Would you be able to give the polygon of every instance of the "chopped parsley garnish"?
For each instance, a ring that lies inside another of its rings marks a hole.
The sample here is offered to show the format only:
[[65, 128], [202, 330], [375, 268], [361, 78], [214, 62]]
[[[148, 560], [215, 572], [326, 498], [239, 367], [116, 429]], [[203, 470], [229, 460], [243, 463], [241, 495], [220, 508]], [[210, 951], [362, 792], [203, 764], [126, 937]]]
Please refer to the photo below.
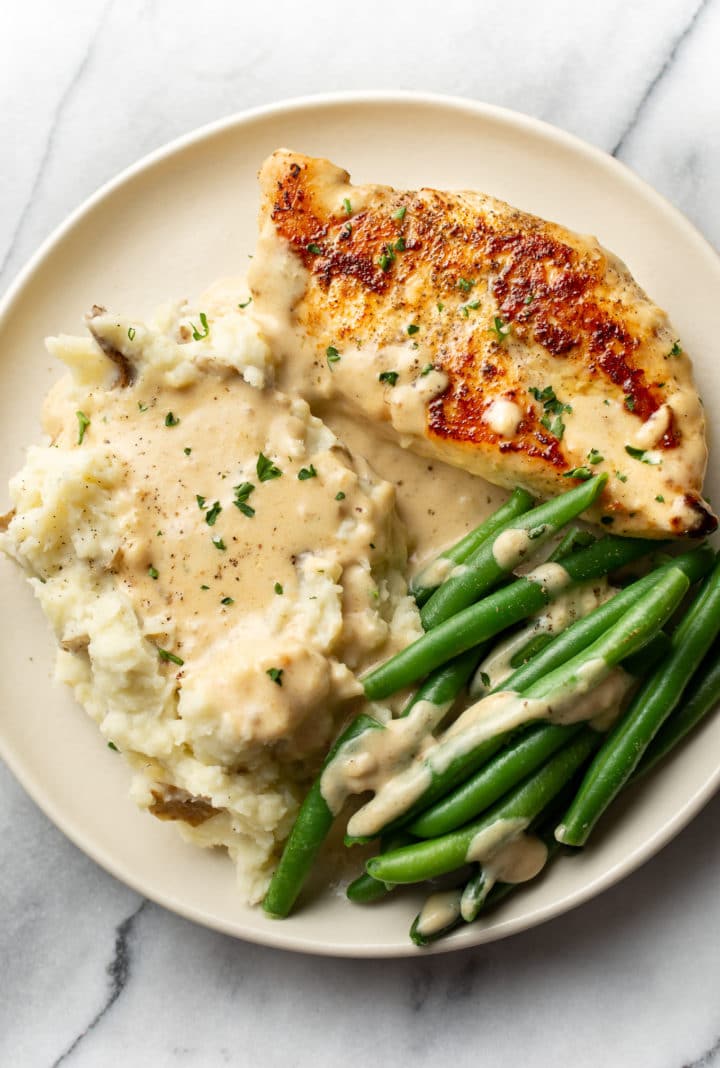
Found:
[[234, 487], [234, 492], [236, 500], [241, 501], [246, 501], [255, 488], [253, 483], [248, 482], [244, 482]]
[[557, 440], [562, 440], [565, 428], [565, 424], [561, 418], [563, 414], [572, 412], [572, 408], [558, 400], [552, 386], [546, 386], [541, 390], [536, 387], [530, 387], [528, 391], [535, 399], [543, 405], [544, 413], [540, 420], [541, 425], [545, 427]]
[[205, 521], [210, 526], [214, 525], [222, 509], [220, 502], [216, 500], [209, 510], [205, 513]]
[[215, 546], [218, 550], [222, 551], [226, 550], [226, 546], [221, 536], [217, 535], [214, 535], [211, 540]]
[[274, 587], [274, 592], [278, 595], [282, 595], [284, 592], [282, 584], [278, 582], [275, 582]]
[[282, 681], [283, 669], [272, 667], [267, 669], [266, 673], [274, 683], [275, 683], [279, 686], [282, 686]]
[[460, 306], [460, 312], [466, 319], [469, 315], [469, 311], [478, 309], [480, 305], [480, 300], [475, 300], [477, 301], [468, 302]]
[[326, 358], [329, 366], [332, 370], [332, 364], [337, 363], [341, 359], [341, 355], [337, 349], [332, 345], [327, 347], [326, 352]]
[[621, 483], [626, 483], [628, 479], [628, 476], [623, 473], [616, 471], [615, 474], [619, 481], [623, 482]]
[[322, 251], [320, 247], [315, 243], [311, 243], [307, 245], [307, 251], [315, 255], [321, 255]]
[[196, 494], [196, 501], [200, 509], [204, 509], [206, 502], [206, 498], [200, 494]]
[[587, 466], [581, 466], [564, 473], [563, 478], [572, 478], [584, 481], [588, 480], [593, 477], [592, 473]]
[[252, 301], [252, 297], [249, 297], [247, 301], [238, 304], [238, 308], [240, 309], [244, 309], [249, 306], [249, 305]]
[[480, 673], [480, 677], [482, 684], [485, 688], [489, 688], [491, 683], [490, 677], [487, 672], [481, 671]]
[[669, 354], [672, 357], [676, 357], [682, 354], [683, 350], [680, 344], [679, 340], [675, 340]]
[[535, 294], [531, 292], [524, 299], [523, 303], [527, 305], [531, 304], [534, 300], [535, 298]]
[[624, 396], [624, 404], [627, 410], [631, 411], [631, 412], [635, 410], [635, 398], [632, 394], [628, 394]]
[[344, 500], [346, 495], [343, 491], [340, 491], [336, 494], [335, 499], [336, 501], [340, 501]]
[[107, 743], [107, 747], [115, 752], [119, 752], [118, 748], [112, 740]]
[[412, 336], [418, 333], [420, 329], [419, 325], [412, 323], [407, 326], [407, 334]]
[[593, 448], [587, 455], [587, 459], [590, 464], [595, 465], [599, 463], [603, 462], [604, 458], [599, 452], [599, 451]]
[[378, 264], [383, 272], [387, 272], [390, 268], [396, 257], [394, 248], [391, 244], [385, 245], [385, 249], [378, 259]]
[[189, 324], [192, 326], [192, 336], [195, 341], [201, 340], [207, 337], [209, 333], [209, 326], [206, 314], [201, 311], [199, 316], [202, 329], [202, 333], [193, 323]]
[[134, 340], [136, 335], [136, 331], [134, 327], [133, 328], [132, 326], [128, 328], [127, 335], [130, 341]]
[[352, 206], [350, 201], [347, 197], [343, 201], [343, 207], [345, 211], [347, 216], [352, 216]]
[[148, 574], [153, 580], [157, 580], [159, 577], [159, 573], [157, 569], [151, 564], [148, 569]]
[[401, 252], [406, 250], [406, 243], [405, 238], [402, 236], [396, 240], [394, 247], [396, 251], [401, 251]]
[[655, 500], [660, 503], [664, 503], [665, 502], [665, 498], [662, 494], [658, 494], [657, 496], [656, 494]]
[[651, 453], [641, 449], [626, 444], [625, 450], [628, 455], [637, 460], [646, 464], [652, 465], [656, 465], [660, 463], [660, 460]]
[[352, 224], [348, 221], [343, 226], [341, 234], [341, 238], [348, 240], [352, 233]]
[[164, 661], [171, 662], [181, 667], [184, 663], [184, 660], [175, 654], [158, 646], [158, 654], [160, 659]]
[[437, 309], [440, 314], [444, 309], [444, 305], [442, 302], [438, 302], [437, 305]]
[[282, 471], [268, 458], [260, 451], [256, 466], [257, 476], [261, 482], [272, 480], [282, 476]]
[[395, 371], [383, 371], [378, 376], [378, 380], [382, 383], [386, 383], [392, 387], [394, 387], [397, 382], [399, 375], [399, 373]]
[[148, 410], [148, 405], [143, 403], [139, 401], [138, 404], [138, 408], [140, 412], [144, 412]]
[[90, 420], [82, 411], [78, 410], [76, 413], [78, 424], [78, 445], [82, 444], [87, 429], [91, 424]]
[[301, 468], [298, 474], [298, 480], [303, 481], [313, 478], [317, 477], [317, 472], [313, 464], [311, 464], [306, 468]]
[[200, 587], [200, 589], [206, 591], [210, 589], [209, 585], [203, 584]]
[[540, 419], [540, 423], [555, 437], [559, 440], [562, 440], [565, 428], [565, 424], [560, 416], [551, 416], [548, 412]]
[[434, 366], [431, 362], [423, 368], [421, 372], [421, 376], [426, 376], [434, 370]]
[[610, 406], [610, 401], [607, 399], [603, 399], [605, 400], [603, 402], [605, 406]]
[[457, 283], [458, 287], [464, 292], [469, 292], [476, 284], [475, 280], [468, 279], [460, 277]]
[[220, 603], [223, 605], [229, 605], [227, 606], [234, 604], [234, 600], [231, 596], [227, 596], [222, 598]]
[[401, 207], [393, 215], [393, 219], [399, 221], [403, 221], [405, 217], [407, 209], [406, 205]]
[[535, 540], [543, 535], [546, 529], [547, 524], [539, 524], [539, 525], [528, 530], [527, 534], [530, 540]]
[[495, 333], [497, 337], [498, 343], [502, 343], [510, 333], [510, 324], [506, 324], [501, 317], [495, 316], [493, 319], [493, 325], [490, 329], [490, 333]]
[[165, 417], [164, 423], [166, 427], [175, 427], [180, 423], [180, 419], [174, 415], [172, 411], [169, 411]]
[[233, 502], [238, 509], [247, 517], [252, 518], [255, 514], [255, 509], [246, 502], [252, 492], [254, 492], [255, 486], [249, 482], [244, 482], [234, 487], [234, 492], [235, 496]]
[[190, 455], [192, 451], [192, 447], [184, 447], [183, 451], [186, 456]]

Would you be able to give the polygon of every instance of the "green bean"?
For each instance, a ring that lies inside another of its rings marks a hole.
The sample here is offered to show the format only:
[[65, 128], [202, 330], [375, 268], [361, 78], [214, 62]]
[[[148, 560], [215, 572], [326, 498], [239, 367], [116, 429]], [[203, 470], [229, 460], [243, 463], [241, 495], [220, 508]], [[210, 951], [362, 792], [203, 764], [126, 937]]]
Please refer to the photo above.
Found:
[[[632, 777], [633, 782], [648, 773], [672, 751], [720, 700], [720, 641], [716, 640], [683, 696], [683, 705], [670, 716], [651, 743]], [[561, 817], [577, 791], [571, 789], [571, 795], [559, 806], [553, 805], [552, 809], [542, 815], [542, 826], [537, 833], [548, 849], [548, 861], [562, 848], [554, 833], [558, 821]], [[522, 884], [498, 883], [493, 887], [480, 910], [485, 913], [519, 889]]]
[[[346, 892], [348, 899], [356, 903], [371, 903], [384, 897], [393, 889], [393, 885], [375, 879], [365, 872], [348, 885]], [[380, 853], [385, 853], [411, 844], [414, 840], [413, 835], [401, 830], [382, 837]]]
[[[537, 612], [563, 591], [546, 583], [542, 567], [534, 580], [532, 572], [490, 595], [477, 604], [470, 606], [431, 630], [391, 658], [368, 673], [362, 680], [366, 697], [371, 700], [383, 699], [421, 678], [453, 657], [493, 637], [503, 630]], [[572, 554], [560, 564], [550, 566], [563, 568], [569, 576], [568, 582], [576, 583], [601, 576], [648, 552], [652, 543], [637, 539], [606, 537], [587, 548]]]
[[[463, 924], [461, 912], [462, 892], [462, 887], [457, 887], [452, 890], [430, 895], [422, 909], [413, 922], [409, 933], [411, 941], [417, 946], [422, 947], [438, 940]], [[442, 896], [444, 900], [445, 913], [442, 926], [434, 928], [429, 932], [422, 930], [424, 916], [430, 905], [438, 896]]]
[[485, 644], [464, 652], [448, 663], [440, 666], [427, 678], [407, 704], [401, 714], [401, 718], [409, 715], [413, 707], [421, 701], [427, 701], [440, 706], [447, 705], [449, 709], [466, 685], [486, 650]]
[[584, 845], [598, 820], [636, 768], [652, 740], [678, 703], [688, 682], [720, 631], [720, 560], [718, 562], [672, 637], [671, 655], [658, 667], [638, 693], [624, 716], [607, 739], [586, 775], [576, 797], [555, 834], [562, 843], [577, 846]]
[[479, 913], [494, 883], [488, 874], [487, 868], [481, 864], [467, 882], [462, 894], [460, 906], [461, 917], [467, 923], [473, 922]]
[[[407, 828], [420, 838], [431, 838], [448, 832], [476, 817], [528, 774], [547, 760], [550, 756], [582, 728], [580, 723], [566, 726], [550, 724], [536, 724], [512, 734], [507, 743], [498, 754], [453, 791], [428, 808]], [[657, 661], [666, 654], [670, 647], [670, 639], [661, 631], [642, 650], [622, 662], [624, 670], [638, 678], [649, 672]]]
[[[492, 537], [487, 539], [466, 559], [465, 563], [438, 588], [421, 610], [421, 621], [426, 630], [432, 629], [472, 604], [493, 587], [528, 555], [550, 538], [568, 522], [592, 505], [602, 491], [608, 478], [604, 474], [595, 477], [510, 521]], [[513, 532], [518, 532], [518, 547], [507, 553], [504, 559], [497, 560], [498, 540]]]
[[518, 740], [512, 741], [489, 762], [454, 791], [426, 810], [407, 827], [412, 834], [422, 838], [434, 838], [452, 831], [475, 818], [529, 774], [546, 762], [548, 758], [582, 730], [582, 723], [565, 726], [546, 724], [533, 724]]
[[[465, 653], [439, 668], [428, 677], [406, 705], [399, 718], [407, 717], [415, 705], [422, 701], [426, 701], [438, 706], [438, 720], [449, 712], [455, 700], [476, 668], [486, 649], [484, 644]], [[366, 844], [374, 839], [377, 835], [365, 836], [353, 836], [345, 834], [345, 845], [349, 847]]]
[[437, 574], [442, 561], [446, 560], [456, 564], [462, 563], [479, 548], [481, 544], [503, 527], [512, 519], [528, 511], [533, 505], [533, 499], [526, 491], [517, 487], [506, 502], [477, 527], [471, 531], [450, 548], [442, 552], [433, 562], [426, 566], [411, 580], [410, 591], [419, 607], [425, 603], [443, 580], [435, 580], [433, 573]]
[[659, 577], [671, 567], [678, 568], [684, 572], [691, 583], [695, 583], [710, 571], [714, 563], [714, 553], [708, 546], [702, 546], [697, 549], [676, 557], [672, 562], [665, 565], [619, 592], [584, 618], [572, 624], [563, 632], [556, 636], [548, 647], [502, 682], [498, 689], [510, 689], [522, 692], [539, 679], [592, 643], [621, 617], [647, 590], [651, 589]]
[[578, 549], [589, 547], [598, 539], [589, 531], [583, 529], [577, 525], [573, 525], [563, 537], [548, 558], [548, 562], [560, 562], [572, 552]]
[[402, 884], [420, 882], [456, 870], [473, 858], [473, 842], [483, 833], [504, 821], [508, 821], [508, 832], [517, 831], [518, 820], [525, 826], [531, 823], [548, 803], [562, 788], [596, 749], [601, 737], [595, 732], [587, 728], [481, 819], [439, 838], [411, 845], [370, 859], [366, 865], [367, 872], [380, 881]]
[[635, 777], [645, 774], [653, 768], [720, 702], [720, 641], [716, 641], [706, 656], [684, 695], [682, 706], [674, 711], [663, 725], [647, 749], [635, 773]]
[[[388, 825], [393, 828], [411, 819], [471, 774], [506, 742], [511, 732], [521, 724], [520, 716], [540, 718], [538, 710], [530, 714], [527, 710], [535, 700], [548, 707], [570, 705], [573, 699], [599, 683], [617, 664], [648, 644], [674, 612], [690, 583], [682, 569], [672, 567], [659, 573], [655, 583], [620, 619], [591, 645], [538, 680], [517, 698], [517, 709], [502, 710], [497, 718], [474, 714], [474, 709], [482, 706], [482, 701], [465, 712], [454, 724], [451, 732], [429, 751], [421, 768], [411, 768], [394, 779], [395, 787], [404, 774], [411, 779], [423, 773], [429, 773], [429, 783], [407, 807], [404, 819], [398, 813]], [[381, 791], [352, 817], [348, 829], [351, 835], [372, 835], [389, 828], [383, 825], [384, 805]], [[402, 796], [413, 796], [413, 782], [405, 782]], [[507, 727], [502, 728], [503, 717]]]
[[[542, 871], [545, 871], [550, 860], [564, 848], [555, 838], [554, 831], [558, 820], [565, 810], [576, 790], [578, 784], [572, 780], [567, 785], [551, 802], [543, 811], [537, 822], [534, 832], [546, 847], [548, 855]], [[476, 917], [490, 910], [522, 887], [524, 883], [514, 883], [498, 882], [493, 885], [477, 912]]]
[[[331, 827], [334, 817], [322, 795], [321, 786], [322, 771], [314, 782], [302, 804], [284, 848], [279, 864], [272, 878], [263, 902], [263, 909], [270, 915], [277, 918], [286, 917], [291, 910], [321, 846]], [[331, 748], [323, 764], [323, 770], [331, 763], [343, 745], [368, 730], [381, 728], [381, 724], [367, 715], [357, 716]]]

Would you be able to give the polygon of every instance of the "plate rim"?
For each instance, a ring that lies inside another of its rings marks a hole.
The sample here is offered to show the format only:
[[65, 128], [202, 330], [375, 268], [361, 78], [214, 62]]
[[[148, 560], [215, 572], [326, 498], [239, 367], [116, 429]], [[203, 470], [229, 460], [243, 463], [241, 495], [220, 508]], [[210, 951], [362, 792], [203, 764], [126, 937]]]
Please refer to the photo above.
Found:
[[[438, 106], [492, 120], [571, 150], [621, 178], [680, 227], [712, 268], [720, 274], [720, 256], [706, 237], [685, 214], [630, 167], [592, 143], [549, 122], [506, 107], [456, 95], [422, 91], [377, 89], [341, 91], [297, 96], [235, 112], [191, 130], [159, 146], [126, 167], [81, 201], [43, 240], [20, 269], [0, 299], [0, 329], [29, 280], [74, 226], [106, 197], [138, 175], [183, 150], [235, 127], [239, 128], [253, 121], [308, 109], [331, 108], [338, 105], [378, 103]], [[88, 841], [86, 833], [54, 808], [31, 773], [23, 768], [0, 733], [0, 755], [20, 785], [44, 814], [76, 847], [102, 868], [143, 897], [205, 927], [259, 945], [318, 956], [374, 959], [425, 956], [473, 949], [532, 928], [579, 907], [634, 872], [667, 845], [693, 820], [720, 788], [720, 766], [675, 815], [640, 846], [587, 885], [555, 901], [488, 928], [476, 928], [479, 937], [457, 943], [451, 938], [419, 950], [408, 941], [407, 945], [325, 943], [293, 933], [284, 923], [277, 933], [270, 927], [259, 929], [225, 921], [164, 892], [149, 891], [138, 877], [113, 858], [111, 852]]]

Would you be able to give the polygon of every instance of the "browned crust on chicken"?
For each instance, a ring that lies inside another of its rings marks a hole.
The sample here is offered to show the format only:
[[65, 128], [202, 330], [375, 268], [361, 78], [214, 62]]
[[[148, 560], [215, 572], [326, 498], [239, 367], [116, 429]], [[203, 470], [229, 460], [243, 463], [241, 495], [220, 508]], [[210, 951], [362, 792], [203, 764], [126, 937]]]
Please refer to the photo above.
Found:
[[[586, 460], [570, 454], [565, 441], [549, 431], [542, 406], [529, 395], [526, 369], [518, 371], [517, 346], [542, 361], [549, 379], [561, 378], [583, 393], [619, 399], [639, 428], [665, 404], [666, 425], [654, 448], [662, 457], [686, 445], [683, 428], [666, 401], [671, 366], [665, 363], [677, 347], [663, 314], [650, 303], [622, 265], [596, 243], [486, 196], [473, 193], [447, 193], [430, 189], [401, 193], [386, 187], [343, 187], [349, 176], [326, 162], [280, 150], [271, 157], [260, 174], [264, 197], [262, 215], [311, 274], [306, 294], [297, 310], [298, 322], [309, 337], [317, 337], [319, 354], [329, 335], [337, 349], [392, 342], [400, 333], [399, 324], [422, 314], [423, 347], [449, 381], [446, 390], [429, 405], [425, 438], [440, 458], [475, 470], [501, 485], [521, 481], [522, 459], [531, 460], [533, 489], [550, 496], [573, 482], [558, 480]], [[683, 515], [668, 515], [664, 529], [648, 533], [707, 534], [718, 522], [701, 495], [702, 473], [677, 489], [688, 505]], [[511, 439], [495, 432], [483, 416], [498, 394], [518, 405], [523, 415]], [[604, 511], [633, 531], [633, 514], [605, 491]], [[488, 330], [488, 319], [474, 314], [479, 294], [494, 304], [500, 332]], [[634, 306], [659, 313], [655, 322], [635, 317]], [[481, 453], [488, 457], [491, 470], [472, 466]], [[327, 172], [334, 176], [332, 200], [328, 195]], [[351, 215], [343, 208], [343, 188], [351, 203]], [[427, 315], [433, 304], [441, 313]], [[441, 314], [448, 305], [454, 314]]]

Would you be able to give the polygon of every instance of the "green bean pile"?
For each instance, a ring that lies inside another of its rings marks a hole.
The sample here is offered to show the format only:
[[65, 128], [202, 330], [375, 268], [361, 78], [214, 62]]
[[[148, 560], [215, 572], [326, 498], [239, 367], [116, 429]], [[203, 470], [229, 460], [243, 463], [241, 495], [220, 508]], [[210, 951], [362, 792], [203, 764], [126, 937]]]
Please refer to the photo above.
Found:
[[[500, 509], [419, 573], [411, 584], [425, 634], [361, 679], [368, 702], [379, 701], [418, 684], [398, 719], [423, 713], [424, 744], [409, 752], [390, 781], [380, 779], [373, 796], [350, 817], [345, 845], [379, 841], [379, 851], [347, 889], [348, 900], [360, 904], [376, 902], [401, 885], [430, 882], [435, 892], [410, 927], [410, 938], [421, 946], [475, 921], [537, 874], [556, 853], [584, 847], [600, 819], [627, 783], [650, 772], [720, 701], [720, 559], [705, 545], [672, 557], [660, 543], [606, 535], [598, 538], [573, 523], [600, 495], [607, 476], [597, 476], [537, 508], [525, 490], [517, 489]], [[289, 915], [335, 818], [323, 794], [323, 774], [354, 758], [386, 724], [362, 712], [341, 732], [300, 809], [262, 905], [270, 916]], [[531, 624], [516, 634], [507, 676], [493, 686], [481, 666], [498, 636], [522, 623], [576, 585], [596, 581], [637, 564], [633, 580], [556, 633], [537, 633]], [[547, 563], [516, 577], [513, 570], [551, 538], [558, 542]], [[529, 847], [532, 861], [520, 876], [497, 861], [518, 845]], [[585, 700], [606, 686], [609, 729]], [[453, 723], [451, 714], [460, 699], [462, 708]], [[349, 795], [353, 784], [340, 780]]]

